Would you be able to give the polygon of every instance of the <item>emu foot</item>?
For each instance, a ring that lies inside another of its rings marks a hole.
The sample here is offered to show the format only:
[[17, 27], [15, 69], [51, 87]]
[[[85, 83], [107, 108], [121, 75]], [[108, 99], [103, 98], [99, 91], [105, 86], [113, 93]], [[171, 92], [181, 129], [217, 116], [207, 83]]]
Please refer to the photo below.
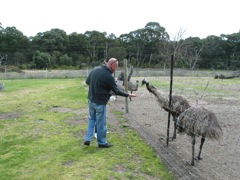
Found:
[[172, 141], [177, 138], [173, 136], [174, 137], [169, 137], [169, 140]]
[[197, 160], [202, 160], [203, 158], [199, 156], [198, 156], [193, 159]]
[[194, 161], [190, 160], [192, 161], [187, 161], [186, 164], [190, 166], [194, 166]]

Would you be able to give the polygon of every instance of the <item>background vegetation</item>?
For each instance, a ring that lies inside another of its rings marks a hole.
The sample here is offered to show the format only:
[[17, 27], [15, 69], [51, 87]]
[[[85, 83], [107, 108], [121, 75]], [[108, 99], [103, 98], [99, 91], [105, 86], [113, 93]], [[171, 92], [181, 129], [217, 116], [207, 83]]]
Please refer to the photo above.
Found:
[[169, 66], [170, 55], [174, 55], [175, 59], [175, 67], [179, 68], [198, 69], [211, 69], [236, 70], [240, 68], [240, 31], [229, 35], [223, 34], [220, 37], [211, 35], [206, 38], [202, 39], [198, 37], [192, 37], [184, 38], [184, 30], [180, 30], [175, 36], [171, 38], [164, 28], [158, 22], [148, 22], [145, 27], [132, 31], [127, 34], [123, 34], [117, 37], [113, 34], [106, 34], [105, 32], [91, 31], [87, 31], [83, 34], [79, 34], [75, 32], [68, 35], [65, 31], [57, 28], [44, 32], [39, 32], [35, 37], [27, 37], [19, 30], [14, 27], [8, 27], [4, 28], [0, 24], [0, 72], [25, 69], [83, 69], [87, 67], [92, 67], [100, 64], [105, 60], [111, 57], [115, 57], [121, 60], [128, 54], [132, 57], [130, 62], [134, 67], [141, 68], [161, 68]]

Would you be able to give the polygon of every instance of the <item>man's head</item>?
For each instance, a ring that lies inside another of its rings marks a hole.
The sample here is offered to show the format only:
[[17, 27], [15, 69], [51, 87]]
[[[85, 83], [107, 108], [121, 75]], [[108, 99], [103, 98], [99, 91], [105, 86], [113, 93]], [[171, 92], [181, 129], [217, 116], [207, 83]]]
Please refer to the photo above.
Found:
[[115, 72], [118, 66], [118, 60], [115, 58], [110, 58], [107, 63], [107, 67], [113, 72]]

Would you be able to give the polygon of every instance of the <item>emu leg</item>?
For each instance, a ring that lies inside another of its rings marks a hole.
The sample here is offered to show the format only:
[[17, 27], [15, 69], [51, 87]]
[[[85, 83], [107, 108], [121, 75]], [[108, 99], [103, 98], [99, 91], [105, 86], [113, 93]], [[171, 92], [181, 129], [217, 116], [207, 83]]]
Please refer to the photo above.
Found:
[[202, 148], [205, 141], [205, 137], [202, 137], [201, 140], [200, 148], [199, 153], [197, 157], [198, 160], [202, 160], [201, 155]]
[[[132, 101], [131, 98], [132, 97], [129, 97], [130, 101]], [[131, 95], [132, 93], [134, 91], [131, 91]]]
[[176, 116], [173, 116], [174, 126], [174, 130], [172, 140], [176, 139], [176, 132], [177, 120]]
[[176, 121], [174, 121], [174, 128], [173, 139], [176, 139], [176, 128], [177, 124], [176, 126]]
[[195, 148], [195, 144], [196, 140], [195, 139], [195, 135], [193, 135], [192, 138], [192, 158], [190, 164], [192, 166], [194, 166], [194, 160]]

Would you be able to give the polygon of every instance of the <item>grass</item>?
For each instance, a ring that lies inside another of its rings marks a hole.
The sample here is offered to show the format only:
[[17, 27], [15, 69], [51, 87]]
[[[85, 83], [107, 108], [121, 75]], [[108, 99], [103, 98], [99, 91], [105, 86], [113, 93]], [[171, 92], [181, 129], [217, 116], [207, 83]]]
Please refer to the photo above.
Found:
[[[217, 79], [213, 79], [213, 77], [182, 77], [178, 76], [180, 77], [174, 77], [173, 80], [173, 85], [172, 89], [174, 94], [186, 94], [189, 96], [201, 97], [204, 93], [204, 97], [210, 97], [208, 96], [219, 98], [223, 97], [227, 95], [231, 95], [233, 97], [237, 97], [240, 95], [239, 94], [236, 90], [236, 89], [235, 85], [240, 84], [240, 78], [228, 79], [223, 80]], [[165, 93], [169, 93], [169, 86], [170, 88], [169, 81], [170, 83], [169, 77], [160, 77], [162, 78], [151, 79], [150, 82], [151, 83], [156, 87], [161, 90], [167, 92]]]
[[[0, 172], [0, 180], [17, 179], [103, 179], [174, 179], [174, 177], [166, 168], [154, 150], [143, 141], [134, 130], [127, 126], [121, 126], [124, 133], [120, 134], [116, 132], [108, 134], [108, 139], [116, 145], [112, 148], [106, 149], [101, 149], [97, 148], [97, 143], [95, 139], [90, 147], [85, 147], [82, 145], [87, 126], [87, 91], [82, 79], [25, 79], [23, 80], [4, 80], [5, 86], [5, 91], [0, 92]], [[127, 122], [121, 112], [114, 112], [119, 121], [123, 125]], [[70, 111], [53, 111], [52, 108], [66, 108]], [[80, 114], [74, 113], [74, 110], [82, 110]], [[75, 123], [71, 122], [72, 119]]]

